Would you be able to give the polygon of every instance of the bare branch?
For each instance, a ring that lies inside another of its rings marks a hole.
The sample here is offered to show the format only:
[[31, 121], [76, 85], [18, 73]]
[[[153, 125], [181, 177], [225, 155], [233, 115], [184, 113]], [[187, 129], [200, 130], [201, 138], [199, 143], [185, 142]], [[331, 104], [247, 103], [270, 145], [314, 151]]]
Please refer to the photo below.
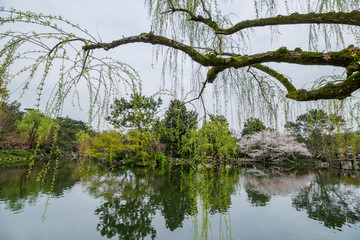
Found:
[[208, 18], [206, 18], [200, 15], [197, 15], [191, 11], [187, 9], [183, 8], [176, 8], [173, 3], [169, 0], [169, 4], [171, 5], [169, 10], [163, 13], [168, 13], [172, 14], [176, 12], [182, 12], [188, 14], [190, 17], [190, 19], [188, 20], [193, 21], [200, 22], [208, 26], [214, 30], [215, 31], [220, 31], [224, 29], [219, 28], [218, 24], [214, 21], [212, 19], [210, 12], [206, 9], [205, 2], [202, 0], [202, 6], [203, 10], [208, 16]]
[[262, 94], [263, 98], [270, 107], [271, 107], [271, 103], [269, 102], [268, 101], [264, 93], [262, 84], [260, 80], [259, 81], [257, 77], [251, 70], [251, 66], [249, 66], [248, 70], [246, 71], [250, 73], [257, 82], [259, 86], [261, 94]]
[[78, 83], [84, 72], [86, 67], [86, 63], [90, 53], [90, 51], [88, 51], [87, 50], [86, 55], [83, 62], [81, 71], [78, 78], [77, 83]]
[[213, 19], [212, 18], [210, 11], [207, 10], [205, 4], [204, 0], [201, 0], [202, 7], [204, 12], [207, 14], [209, 19]]
[[73, 38], [75, 39], [70, 39], [62, 41], [58, 43], [49, 51], [48, 56], [50, 56], [53, 51], [61, 45], [65, 43], [76, 41], [81, 41], [85, 43], [86, 45], [86, 40], [81, 38]]

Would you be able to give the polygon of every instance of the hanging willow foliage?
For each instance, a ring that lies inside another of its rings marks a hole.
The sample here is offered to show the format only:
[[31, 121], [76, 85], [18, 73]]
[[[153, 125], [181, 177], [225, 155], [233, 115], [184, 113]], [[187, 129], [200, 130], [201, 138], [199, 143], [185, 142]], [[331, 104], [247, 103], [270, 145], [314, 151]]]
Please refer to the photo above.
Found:
[[[90, 99], [89, 116], [107, 115], [108, 107], [114, 97], [119, 95], [123, 88], [140, 88], [140, 77], [130, 65], [108, 57], [99, 57], [101, 49], [108, 51], [121, 45], [143, 42], [155, 45], [155, 54], [157, 60], [163, 46], [169, 50], [164, 52], [164, 67], [168, 69], [174, 82], [171, 87], [175, 92], [182, 87], [183, 68], [181, 62], [190, 58], [193, 62], [191, 89], [195, 99], [202, 99], [206, 86], [213, 84], [213, 93], [216, 100], [214, 108], [223, 112], [224, 107], [241, 110], [234, 112], [242, 120], [250, 115], [265, 116], [262, 120], [277, 122], [279, 113], [294, 117], [292, 110], [296, 103], [288, 100], [305, 101], [334, 99], [347, 100], [340, 105], [352, 107], [352, 112], [359, 113], [358, 106], [353, 104], [357, 89], [360, 87], [360, 50], [354, 45], [344, 47], [344, 30], [348, 29], [355, 38], [354, 44], [358, 44], [356, 37], [360, 23], [359, 1], [331, 0], [287, 0], [282, 3], [272, 0], [253, 0], [255, 19], [249, 20], [242, 19], [236, 23], [234, 17], [223, 11], [229, 1], [183, 0], [145, 0], [151, 20], [151, 32], [123, 38], [107, 43], [102, 42], [100, 37], [95, 37], [86, 30], [59, 16], [47, 15], [1, 8], [0, 24], [9, 28], [0, 35], [0, 41], [4, 46], [0, 52], [0, 93], [3, 100], [8, 96], [7, 83], [24, 79], [21, 86], [26, 91], [32, 82], [37, 83], [38, 106], [46, 84], [56, 76], [57, 82], [52, 94], [52, 100], [48, 102], [48, 108], [60, 112], [65, 99], [70, 96], [75, 104], [80, 101], [79, 85], [87, 84]], [[277, 27], [283, 25], [297, 25], [304, 24], [309, 25], [309, 50], [280, 48], [275, 50], [255, 54], [250, 52], [252, 29], [260, 27], [270, 27], [272, 35], [281, 32]], [[271, 62], [340, 67], [344, 69], [344, 74], [340, 76], [328, 76], [315, 81], [315, 85], [305, 88], [297, 88], [290, 77], [268, 66]], [[337, 51], [318, 52], [319, 42], [322, 38], [329, 51], [336, 45]], [[23, 25], [31, 25], [32, 31], [21, 31]], [[321, 101], [320, 106], [336, 104]], [[15, 65], [21, 67], [9, 68]]]

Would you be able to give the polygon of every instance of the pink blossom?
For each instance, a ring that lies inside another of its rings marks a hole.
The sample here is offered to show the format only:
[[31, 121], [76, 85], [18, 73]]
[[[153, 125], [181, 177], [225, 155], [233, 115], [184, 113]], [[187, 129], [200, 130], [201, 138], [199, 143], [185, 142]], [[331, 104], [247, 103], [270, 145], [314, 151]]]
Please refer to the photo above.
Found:
[[245, 135], [238, 143], [240, 150], [246, 153], [252, 157], [264, 157], [270, 160], [277, 160], [301, 157], [313, 157], [305, 146], [305, 145], [296, 141], [295, 137], [283, 134], [276, 131], [264, 130], [251, 135]]

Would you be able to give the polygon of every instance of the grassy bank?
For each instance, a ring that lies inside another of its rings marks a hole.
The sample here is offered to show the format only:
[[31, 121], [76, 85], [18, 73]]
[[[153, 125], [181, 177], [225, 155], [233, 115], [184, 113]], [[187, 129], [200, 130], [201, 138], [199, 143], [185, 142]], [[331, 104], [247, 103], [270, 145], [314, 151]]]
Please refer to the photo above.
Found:
[[25, 166], [29, 164], [33, 155], [31, 152], [24, 150], [11, 150], [7, 151], [0, 151], [0, 166]]

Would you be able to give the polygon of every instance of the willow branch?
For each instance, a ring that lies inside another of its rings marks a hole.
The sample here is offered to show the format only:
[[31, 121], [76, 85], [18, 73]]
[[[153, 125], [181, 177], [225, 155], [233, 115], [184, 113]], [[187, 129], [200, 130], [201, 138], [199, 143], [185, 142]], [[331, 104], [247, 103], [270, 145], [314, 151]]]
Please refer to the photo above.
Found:
[[251, 65], [251, 67], [255, 68], [264, 72], [278, 80], [287, 90], [288, 92], [292, 92], [297, 90], [296, 89], [292, 83], [290, 82], [288, 78], [274, 70], [266, 66], [259, 64], [253, 64], [255, 65]]
[[337, 99], [341, 100], [351, 96], [352, 93], [360, 88], [360, 71], [352, 75], [345, 80], [337, 84], [329, 83], [324, 86], [317, 89], [311, 90], [300, 89], [296, 91], [288, 93], [285, 97], [299, 101], [307, 101], [323, 99]]
[[207, 8], [206, 10], [206, 5], [204, 1], [205, 0], [201, 0], [202, 7], [204, 12], [208, 15], [209, 19], [213, 18], [211, 16], [211, 14], [210, 12]]
[[[360, 49], [352, 45], [340, 51], [324, 53], [322, 52], [314, 52], [302, 51], [299, 47], [294, 50], [288, 50], [284, 46], [275, 51], [271, 51], [263, 53], [250, 55], [242, 55], [227, 57], [220, 57], [215, 54], [201, 54], [192, 47], [174, 40], [161, 36], [155, 35], [152, 33], [142, 33], [140, 35], [124, 38], [108, 43], [102, 43], [90, 44], [83, 46], [83, 50], [88, 51], [92, 49], [100, 49], [109, 50], [116, 47], [132, 43], [147, 43], [165, 46], [182, 51], [189, 56], [196, 62], [203, 66], [209, 66], [214, 67], [209, 70], [205, 83], [212, 83], [220, 72], [231, 67], [236, 69], [249, 66], [254, 66], [280, 81], [288, 91], [287, 97], [300, 101], [323, 99], [343, 99], [359, 88], [358, 77], [354, 77], [354, 73], [360, 71]], [[302, 65], [317, 65], [345, 67], [350, 76], [343, 82], [335, 85], [331, 84], [316, 90], [307, 91], [302, 89], [298, 90], [282, 75], [277, 73], [273, 70], [256, 64], [267, 63], [267, 62], [290, 63]], [[340, 91], [340, 94], [336, 93], [334, 90]], [[343, 91], [339, 86], [344, 87]]]
[[201, 54], [192, 47], [177, 41], [151, 33], [142, 33], [142, 34], [135, 36], [123, 38], [109, 43], [102, 43], [90, 44], [83, 46], [83, 50], [87, 51], [93, 49], [100, 49], [109, 50], [116, 47], [132, 43], [147, 43], [165, 46], [182, 51], [194, 60], [203, 66], [222, 67], [230, 68], [228, 67], [240, 68], [259, 63], [271, 62], [286, 63], [291, 63], [303, 65], [322, 65], [344, 67], [350, 72], [354, 72], [360, 70], [359, 62], [356, 60], [360, 55], [359, 48], [356, 48], [352, 45], [345, 49], [337, 52], [327, 52], [329, 53], [302, 51], [302, 50], [298, 48], [292, 51], [282, 47], [275, 51], [268, 51], [268, 52], [251, 55], [247, 55], [232, 57], [220, 57], [213, 54]]
[[259, 88], [264, 100], [268, 105], [269, 106], [271, 107], [271, 111], [272, 109], [271, 103], [267, 100], [267, 99], [264, 92], [263, 86], [261, 82], [257, 77], [251, 70], [251, 66], [249, 66], [248, 70], [246, 71], [250, 73], [257, 82], [259, 86]]
[[206, 25], [207, 25], [215, 31], [219, 31], [224, 30], [220, 28], [216, 22], [212, 20], [210, 12], [206, 9], [205, 3], [202, 1], [201, 0], [203, 10], [208, 16], [208, 18], [206, 18], [200, 15], [197, 15], [191, 11], [187, 9], [183, 8], [176, 8], [171, 1], [168, 1], [171, 6], [170, 5], [170, 10], [169, 10], [163, 13], [168, 13], [172, 14], [176, 12], [180, 12], [188, 14], [190, 16], [189, 20], [192, 21], [200, 22]]
[[242, 21], [231, 27], [226, 29], [217, 29], [213, 28], [216, 34], [220, 34], [229, 35], [244, 29], [248, 28], [269, 26], [280, 25], [305, 24], [342, 24], [360, 26], [360, 12], [356, 10], [349, 13], [341, 12], [317, 13], [310, 13], [304, 14], [294, 13], [290, 15], [286, 16], [279, 15], [275, 17], [265, 18], [250, 20]]

